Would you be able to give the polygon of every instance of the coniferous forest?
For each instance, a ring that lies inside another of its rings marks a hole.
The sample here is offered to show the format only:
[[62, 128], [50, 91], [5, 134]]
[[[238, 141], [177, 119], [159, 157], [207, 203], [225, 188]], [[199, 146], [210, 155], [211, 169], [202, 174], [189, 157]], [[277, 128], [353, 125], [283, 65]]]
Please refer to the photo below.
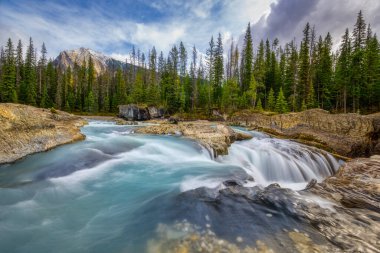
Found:
[[257, 45], [253, 45], [250, 24], [246, 30], [243, 44], [240, 48], [234, 41], [229, 45], [223, 45], [221, 34], [209, 41], [205, 60], [195, 47], [191, 50], [187, 51], [183, 43], [172, 47], [166, 58], [162, 52], [158, 53], [154, 47], [146, 54], [132, 50], [132, 65], [122, 69], [108, 70], [104, 73], [96, 73], [92, 59], [79, 63], [75, 63], [74, 68], [61, 69], [55, 65], [53, 61], [47, 59], [47, 50], [44, 43], [40, 49], [35, 47], [32, 38], [25, 44], [21, 40], [16, 43], [9, 39], [6, 45], [2, 47], [0, 61], [0, 102], [17, 102], [47, 108], [52, 107], [72, 112], [104, 113], [117, 111], [117, 105], [132, 103], [163, 106], [171, 113], [182, 112], [207, 112], [216, 108], [224, 112], [231, 112], [243, 109], [250, 109], [272, 111], [280, 113], [316, 108], [320, 108], [335, 112], [353, 112], [368, 113], [380, 110], [380, 46], [377, 36], [372, 32], [370, 24], [366, 24], [361, 11], [352, 30], [346, 29], [342, 34], [341, 42], [337, 50], [333, 50], [333, 41], [330, 34], [317, 35], [316, 28], [306, 23], [300, 43], [295, 39], [283, 45], [279, 40], [263, 40]]

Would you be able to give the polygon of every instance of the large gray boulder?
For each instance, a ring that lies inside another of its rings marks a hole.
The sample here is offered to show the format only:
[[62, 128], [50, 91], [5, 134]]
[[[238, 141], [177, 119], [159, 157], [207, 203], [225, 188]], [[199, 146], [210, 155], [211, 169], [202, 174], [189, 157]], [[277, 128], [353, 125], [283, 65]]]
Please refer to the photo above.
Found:
[[150, 118], [149, 113], [147, 109], [143, 107], [140, 107], [134, 104], [129, 104], [127, 105], [120, 105], [119, 108], [119, 117], [121, 117], [130, 120], [149, 120]]
[[163, 108], [159, 108], [152, 106], [148, 107], [144, 107], [133, 104], [129, 104], [127, 105], [120, 105], [119, 108], [119, 116], [128, 120], [139, 121], [148, 120], [154, 118], [162, 118], [164, 115], [165, 111]]
[[149, 106], [147, 109], [151, 118], [162, 118], [164, 116], [165, 110], [162, 108], [158, 108], [154, 106]]

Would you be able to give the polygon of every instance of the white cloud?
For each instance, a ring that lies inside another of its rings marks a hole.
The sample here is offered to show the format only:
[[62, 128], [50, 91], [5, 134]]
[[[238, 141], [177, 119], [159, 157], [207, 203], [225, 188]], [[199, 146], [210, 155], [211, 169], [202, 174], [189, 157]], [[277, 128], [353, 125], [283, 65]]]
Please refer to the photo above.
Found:
[[164, 19], [148, 23], [143, 23], [133, 20], [127, 16], [110, 18], [110, 13], [106, 13], [94, 3], [91, 8], [79, 10], [67, 5], [50, 3], [42, 5], [37, 2], [26, 5], [16, 4], [16, 9], [0, 3], [0, 33], [2, 34], [0, 44], [4, 45], [6, 38], [10, 37], [15, 41], [21, 38], [26, 45], [29, 35], [33, 37], [36, 47], [45, 42], [50, 57], [55, 57], [61, 50], [83, 47], [91, 48], [95, 50], [122, 57], [128, 54], [130, 49], [125, 46], [129, 44], [134, 44], [142, 50], [146, 52], [155, 45], [158, 50], [163, 50], [166, 54], [173, 44], [182, 41], [189, 45], [194, 45], [204, 53], [211, 35], [217, 36], [220, 31], [226, 43], [232, 37], [238, 37], [245, 28], [248, 22], [257, 20], [270, 9], [270, 4], [276, 0], [265, 1], [259, 0], [210, 0], [202, 1], [198, 0], [184, 2], [180, 0], [149, 1], [150, 6], [166, 14]]
[[[374, 32], [379, 31], [380, 27], [380, 0], [315, 0], [311, 1], [299, 0], [279, 0], [276, 5], [272, 6], [271, 11], [269, 15], [263, 15], [261, 19], [253, 25], [252, 31], [255, 45], [257, 45], [260, 40], [268, 38], [272, 40], [277, 37], [281, 44], [287, 43], [295, 37], [299, 40], [302, 38], [302, 32], [307, 22], [309, 22], [311, 26], [315, 25], [317, 35], [325, 36], [329, 32], [331, 33], [335, 47], [337, 47], [346, 28], [351, 32], [356, 20], [357, 13], [362, 9], [366, 23], [371, 23]], [[242, 35], [239, 40], [242, 41]]]

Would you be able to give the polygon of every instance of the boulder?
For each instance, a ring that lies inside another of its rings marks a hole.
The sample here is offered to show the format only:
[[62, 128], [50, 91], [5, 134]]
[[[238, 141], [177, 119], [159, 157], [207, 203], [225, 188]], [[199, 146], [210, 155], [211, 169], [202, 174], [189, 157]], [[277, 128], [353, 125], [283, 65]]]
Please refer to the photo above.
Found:
[[148, 113], [149, 111], [150, 118], [160, 118], [164, 117], [165, 112], [164, 108], [158, 108], [154, 106], [149, 106], [148, 108], [147, 106]]
[[[216, 234], [224, 234], [225, 226], [229, 226], [229, 233], [244, 231], [243, 236], [244, 241], [261, 238], [266, 238], [276, 252], [329, 252], [379, 252], [380, 244], [378, 237], [380, 233], [380, 193], [379, 181], [380, 175], [380, 155], [369, 158], [356, 159], [349, 162], [339, 170], [337, 174], [328, 178], [321, 183], [312, 180], [308, 188], [297, 192], [290, 189], [282, 188], [277, 184], [272, 184], [264, 188], [259, 186], [251, 187], [242, 186], [238, 181], [231, 179], [223, 182], [224, 187], [207, 188], [203, 187], [181, 193], [178, 199], [179, 206], [183, 208], [180, 213], [186, 213], [187, 209], [197, 210], [196, 214], [188, 212], [184, 219], [200, 226], [205, 223], [203, 217], [207, 216], [210, 223]], [[292, 244], [288, 240], [282, 241], [286, 235], [290, 237]], [[281, 250], [285, 245], [287, 250]]]
[[120, 105], [119, 108], [119, 117], [134, 121], [136, 121], [149, 120], [150, 118], [149, 112], [147, 108], [143, 107], [139, 107], [138, 105], [133, 104], [130, 104], [126, 105]]
[[152, 106], [147, 107], [135, 105], [136, 104], [130, 104], [126, 105], [119, 105], [119, 117], [132, 121], [141, 121], [148, 120], [156, 118], [161, 118], [164, 116], [165, 112], [164, 108], [160, 108]]

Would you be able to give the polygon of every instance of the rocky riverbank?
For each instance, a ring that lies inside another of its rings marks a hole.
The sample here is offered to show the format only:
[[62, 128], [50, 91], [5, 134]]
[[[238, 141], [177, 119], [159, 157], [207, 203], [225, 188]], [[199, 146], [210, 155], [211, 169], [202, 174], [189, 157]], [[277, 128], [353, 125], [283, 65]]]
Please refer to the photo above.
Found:
[[64, 112], [47, 109], [42, 109], [20, 104], [4, 103], [0, 105], [0, 164], [5, 163], [10, 163], [27, 155], [48, 150], [60, 145], [84, 139], [86, 137], [80, 131], [80, 127], [86, 124], [85, 120], [79, 117]]
[[367, 156], [375, 154], [380, 154], [380, 144], [379, 140], [380, 132], [380, 114], [369, 115], [365, 116], [351, 113], [347, 114], [332, 114], [326, 111], [319, 109], [313, 109], [302, 112], [274, 115], [266, 115], [258, 113], [242, 112], [237, 113], [229, 118], [229, 124], [245, 126], [249, 128], [261, 130], [275, 135], [297, 140], [306, 144], [313, 145], [343, 156], [352, 157], [356, 157]]
[[[189, 220], [175, 224], [171, 227], [165, 226], [159, 226], [157, 230], [158, 237], [148, 246], [155, 252], [285, 252], [380, 252], [380, 227], [378, 223], [380, 219], [380, 183], [380, 157], [376, 156], [369, 158], [354, 159], [343, 166], [336, 175], [328, 178], [321, 183], [312, 182], [305, 190], [299, 191], [282, 188], [275, 183], [264, 188], [259, 186], [251, 187], [246, 187], [238, 180], [230, 180], [223, 183], [223, 187], [209, 188], [204, 187], [182, 193], [179, 198], [184, 214], [188, 208], [198, 209], [199, 214]], [[230, 230], [237, 231], [236, 237], [226, 239], [220, 229], [221, 222], [226, 226], [231, 225]], [[268, 230], [255, 233], [252, 227], [259, 228], [263, 226]], [[283, 222], [285, 216], [287, 221]]]
[[234, 141], [239, 140], [251, 139], [253, 136], [240, 132], [235, 132], [233, 129], [226, 125], [217, 123], [217, 124], [206, 121], [195, 121], [193, 122], [180, 122], [177, 124], [173, 124], [166, 122], [154, 125], [138, 128], [135, 132], [140, 134], [181, 135], [195, 140], [199, 142], [204, 146], [210, 150], [212, 150], [215, 157], [219, 155], [224, 155], [228, 153], [228, 148]]

